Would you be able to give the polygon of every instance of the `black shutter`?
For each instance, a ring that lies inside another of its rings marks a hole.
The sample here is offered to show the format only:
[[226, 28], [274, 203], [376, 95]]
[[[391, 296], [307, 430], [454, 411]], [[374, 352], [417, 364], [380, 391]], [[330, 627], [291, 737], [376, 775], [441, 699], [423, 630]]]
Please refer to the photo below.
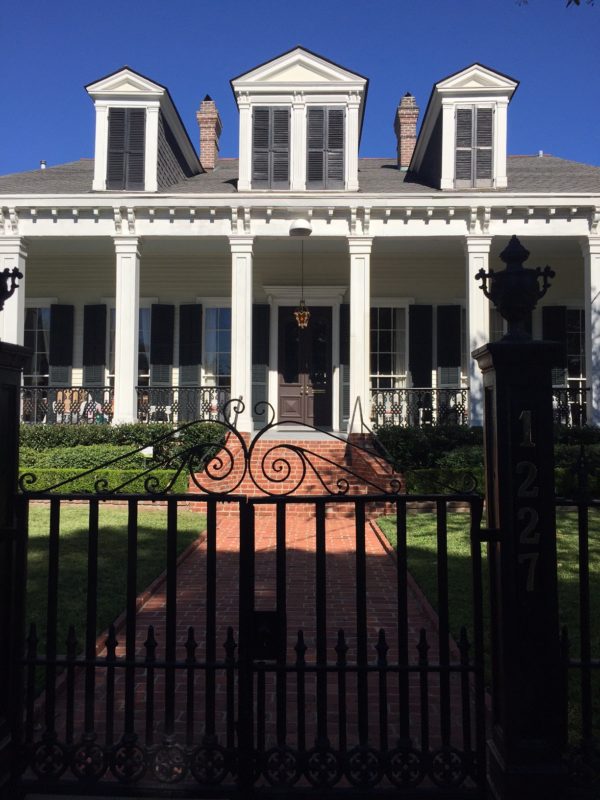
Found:
[[104, 366], [106, 362], [106, 333], [107, 311], [106, 305], [99, 304], [97, 305], [84, 305], [83, 345], [83, 366]]
[[51, 305], [50, 314], [49, 361], [50, 366], [72, 366], [73, 340], [74, 306], [70, 305]]
[[324, 169], [325, 159], [325, 111], [321, 108], [309, 108], [307, 115], [307, 186], [314, 188], [322, 188], [324, 185], [325, 173]]
[[437, 311], [437, 367], [460, 367], [461, 363], [461, 307], [457, 305], [450, 305], [448, 306], [438, 306]]
[[350, 357], [350, 321], [349, 304], [340, 304], [340, 364], [345, 365], [349, 365]]
[[327, 188], [343, 188], [344, 184], [344, 111], [341, 109], [328, 109], [327, 138]]
[[456, 112], [456, 148], [455, 179], [458, 181], [472, 181], [472, 150], [473, 128], [473, 110], [469, 108], [463, 109], [458, 108]]
[[126, 126], [126, 109], [122, 108], [110, 108], [108, 119], [108, 147], [107, 170], [107, 189], [121, 189], [125, 188], [125, 158]]
[[151, 334], [150, 363], [153, 365], [171, 365], [173, 361], [174, 305], [153, 304], [151, 308]]
[[252, 187], [269, 186], [269, 155], [270, 133], [270, 108], [254, 108], [253, 113], [252, 167]]
[[492, 154], [493, 132], [493, 109], [478, 109], [476, 119], [476, 159], [475, 172], [477, 181], [491, 181], [492, 177]]
[[432, 346], [433, 342], [432, 327], [433, 317], [432, 306], [426, 305], [414, 305], [409, 308], [409, 369], [411, 373], [413, 386], [417, 388], [431, 387], [432, 359]]
[[252, 365], [264, 365], [268, 366], [269, 362], [270, 319], [270, 306], [267, 304], [254, 304], [252, 310]]
[[272, 135], [271, 148], [271, 177], [270, 184], [272, 188], [289, 188], [290, 122], [290, 113], [289, 109], [271, 108], [272, 115], [271, 126]]
[[559, 367], [567, 367], [567, 310], [565, 306], [542, 306], [542, 338], [546, 341], [558, 342], [561, 346], [561, 350], [560, 361], [554, 366]]
[[179, 328], [179, 362], [180, 366], [190, 366], [200, 364], [202, 359], [202, 306], [198, 304], [180, 305]]
[[144, 190], [145, 154], [145, 109], [128, 109], [127, 154], [126, 184], [125, 188], [132, 190]]

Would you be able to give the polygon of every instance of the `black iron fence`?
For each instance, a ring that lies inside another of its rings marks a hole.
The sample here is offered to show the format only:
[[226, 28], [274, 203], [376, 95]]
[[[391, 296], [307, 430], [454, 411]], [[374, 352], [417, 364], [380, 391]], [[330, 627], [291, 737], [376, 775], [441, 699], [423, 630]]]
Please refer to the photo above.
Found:
[[218, 420], [223, 418], [223, 409], [227, 404], [230, 398], [230, 392], [228, 388], [216, 386], [190, 386], [186, 387], [137, 387], [138, 409], [138, 421], [143, 422], [176, 422], [181, 423], [196, 420]]
[[401, 388], [397, 389], [383, 389], [371, 390], [371, 419], [375, 426], [395, 425], [405, 427], [416, 427], [449, 424], [468, 425], [469, 403], [469, 390], [465, 388]]
[[113, 417], [113, 403], [114, 391], [112, 387], [64, 387], [26, 386], [21, 388], [21, 421], [28, 423], [47, 423], [70, 424], [111, 422]]
[[587, 407], [589, 395], [589, 389], [582, 385], [571, 387], [553, 387], [552, 391], [554, 415], [555, 423], [569, 427], [580, 427], [586, 425], [587, 421]]

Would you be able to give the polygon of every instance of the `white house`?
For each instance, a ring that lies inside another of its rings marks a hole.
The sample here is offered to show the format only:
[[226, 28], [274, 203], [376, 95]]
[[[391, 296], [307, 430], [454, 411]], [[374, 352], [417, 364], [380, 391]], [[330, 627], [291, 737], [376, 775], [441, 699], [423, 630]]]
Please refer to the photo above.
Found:
[[[518, 81], [476, 63], [435, 83], [417, 134], [418, 107], [412, 95], [404, 95], [393, 116], [398, 145], [396, 158], [359, 159], [358, 151], [367, 97], [367, 79], [299, 46], [231, 80], [239, 112], [239, 160], [217, 158], [221, 120], [209, 96], [199, 107], [200, 152], [199, 156], [165, 87], [127, 67], [86, 86], [96, 114], [95, 157], [0, 178], [0, 270], [17, 266], [25, 276], [0, 318], [0, 339], [28, 345], [33, 351], [24, 376], [23, 419], [49, 422], [163, 420], [179, 421], [215, 414], [228, 397], [243, 398], [246, 410], [236, 420], [242, 432], [261, 424], [255, 405], [267, 399], [280, 417], [344, 431], [352, 419], [409, 424], [481, 420], [481, 380], [470, 350], [502, 334], [502, 323], [473, 278], [482, 267], [503, 268], [498, 255], [514, 233], [531, 252], [528, 266], [551, 264], [558, 275], [532, 320], [533, 336], [562, 340], [566, 356], [555, 372], [557, 418], [564, 423], [600, 422], [600, 169], [546, 155], [507, 156], [508, 107]], [[294, 313], [303, 298], [311, 315], [307, 328], [299, 328]]]

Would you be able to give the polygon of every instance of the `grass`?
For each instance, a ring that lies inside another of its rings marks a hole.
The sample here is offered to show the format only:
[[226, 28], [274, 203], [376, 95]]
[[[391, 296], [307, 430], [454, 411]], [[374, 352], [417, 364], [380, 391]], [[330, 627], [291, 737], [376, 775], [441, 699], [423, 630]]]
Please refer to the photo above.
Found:
[[[84, 641], [86, 612], [88, 529], [88, 505], [62, 503], [60, 516], [57, 651], [64, 654], [69, 626], [74, 624], [80, 651]], [[127, 507], [111, 506], [100, 504], [98, 546], [98, 604], [96, 624], [96, 634], [100, 633], [124, 611], [126, 600], [127, 558]], [[30, 512], [26, 615], [27, 625], [33, 622], [37, 627], [40, 652], [44, 652], [45, 642], [48, 572], [49, 504], [30, 503]], [[166, 568], [166, 508], [140, 508], [138, 518], [137, 592], [143, 591]], [[205, 517], [197, 513], [178, 510], [178, 554], [192, 543], [205, 528]]]
[[[573, 509], [557, 508], [557, 543], [560, 625], [568, 627], [571, 658], [578, 658], [580, 653], [579, 598], [579, 549], [577, 516]], [[448, 571], [450, 628], [454, 638], [458, 637], [461, 625], [465, 625], [472, 638], [472, 600], [471, 551], [469, 537], [469, 514], [452, 512], [448, 517]], [[433, 607], [437, 610], [437, 548], [435, 515], [430, 513], [410, 514], [408, 522], [408, 568]], [[592, 658], [600, 659], [600, 512], [590, 510], [589, 525], [589, 547], [591, 646]], [[569, 730], [572, 737], [577, 738], [581, 723], [581, 704], [579, 670], [571, 670], [569, 685]], [[490, 669], [489, 636], [489, 585], [486, 556], [482, 547], [483, 595], [486, 636], [485, 640], [486, 672], [489, 679]], [[593, 676], [593, 695], [592, 710], [596, 735], [600, 735], [600, 670], [595, 670]], [[396, 544], [395, 518], [386, 516], [377, 522], [392, 545]]]

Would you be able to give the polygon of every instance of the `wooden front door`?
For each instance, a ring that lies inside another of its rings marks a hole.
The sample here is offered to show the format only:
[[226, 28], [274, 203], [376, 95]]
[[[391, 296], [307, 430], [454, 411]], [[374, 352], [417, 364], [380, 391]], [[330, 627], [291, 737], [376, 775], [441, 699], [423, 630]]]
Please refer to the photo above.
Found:
[[279, 419], [314, 425], [318, 427], [329, 427], [332, 423], [332, 347], [331, 343], [332, 323], [332, 307], [312, 307], [309, 324], [306, 329], [299, 329], [291, 307], [279, 307], [279, 347], [278, 362], [279, 386]]

